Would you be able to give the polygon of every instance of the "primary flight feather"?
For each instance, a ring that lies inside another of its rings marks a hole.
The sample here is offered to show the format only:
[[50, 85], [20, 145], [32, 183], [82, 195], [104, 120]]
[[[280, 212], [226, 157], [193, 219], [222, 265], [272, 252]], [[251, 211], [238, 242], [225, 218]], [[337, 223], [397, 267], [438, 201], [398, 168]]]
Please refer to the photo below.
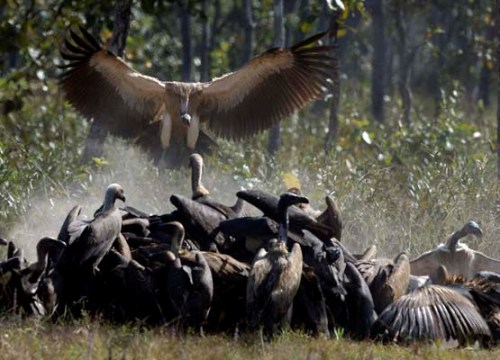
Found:
[[209, 131], [224, 138], [235, 140], [247, 137], [271, 127], [281, 119], [304, 107], [313, 100], [321, 98], [327, 88], [336, 63], [332, 47], [315, 45], [327, 33], [320, 33], [288, 48], [273, 48], [254, 58], [239, 70], [204, 83], [164, 81], [137, 72], [119, 58], [101, 46], [97, 40], [81, 27], [79, 33], [70, 30], [61, 49], [61, 57], [67, 61], [61, 76], [61, 85], [67, 100], [86, 117], [92, 118], [113, 135], [136, 139], [141, 146], [154, 153], [153, 145], [162, 151], [176, 145], [194, 151], [201, 136], [207, 138]]

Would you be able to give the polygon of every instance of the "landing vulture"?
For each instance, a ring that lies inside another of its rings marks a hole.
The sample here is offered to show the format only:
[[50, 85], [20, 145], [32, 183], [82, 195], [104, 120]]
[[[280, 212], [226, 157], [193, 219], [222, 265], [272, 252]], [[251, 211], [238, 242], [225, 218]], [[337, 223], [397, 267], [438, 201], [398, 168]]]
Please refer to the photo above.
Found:
[[67, 100], [86, 117], [92, 118], [113, 135], [135, 139], [138, 144], [157, 158], [165, 155], [165, 149], [172, 153], [185, 155], [191, 153], [201, 142], [214, 145], [207, 131], [227, 139], [237, 140], [248, 137], [271, 127], [283, 118], [304, 107], [313, 100], [321, 98], [336, 65], [332, 46], [323, 46], [314, 44], [325, 36], [325, 32], [317, 34], [288, 48], [273, 48], [254, 58], [238, 71], [227, 74], [206, 83], [188, 83], [162, 80], [139, 73], [105, 48], [82, 27], [78, 33], [70, 29], [61, 49], [62, 59], [66, 60], [61, 77], [61, 85]]

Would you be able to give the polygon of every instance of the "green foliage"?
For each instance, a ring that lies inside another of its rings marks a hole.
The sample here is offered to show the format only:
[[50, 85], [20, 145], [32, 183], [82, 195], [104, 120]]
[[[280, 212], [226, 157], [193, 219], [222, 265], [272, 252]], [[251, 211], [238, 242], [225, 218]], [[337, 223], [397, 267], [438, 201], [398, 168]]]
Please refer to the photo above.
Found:
[[[273, 159], [266, 153], [267, 133], [254, 137], [241, 144], [220, 141], [220, 151], [211, 159], [207, 159], [207, 181], [214, 195], [233, 203], [235, 192], [241, 188], [259, 187], [277, 193], [286, 190], [285, 179], [292, 175], [299, 180], [304, 191], [318, 208], [323, 208], [322, 196], [329, 194], [336, 198], [344, 212], [346, 240], [355, 251], [374, 242], [389, 255], [405, 249], [414, 253], [433, 247], [470, 217], [482, 222], [486, 235], [483, 242], [476, 244], [480, 249], [489, 248], [492, 254], [500, 254], [494, 239], [500, 235], [495, 222], [499, 188], [495, 178], [495, 163], [491, 145], [493, 130], [492, 111], [483, 105], [478, 108], [471, 100], [470, 93], [459, 78], [443, 84], [440, 117], [434, 119], [430, 96], [424, 91], [415, 91], [414, 123], [410, 129], [399, 122], [400, 102], [389, 92], [386, 103], [388, 117], [384, 125], [372, 122], [369, 113], [369, 86], [370, 58], [366, 52], [370, 31], [368, 19], [362, 1], [345, 1], [347, 9], [342, 20], [347, 34], [341, 40], [349, 43], [343, 49], [338, 141], [334, 149], [326, 154], [323, 146], [328, 116], [325, 104], [318, 103], [282, 122], [283, 146]], [[110, 37], [112, 3], [41, 1], [36, 12], [25, 2], [8, 2], [0, 14], [0, 35], [5, 53], [0, 59], [0, 117], [0, 233], [5, 233], [17, 224], [19, 217], [37, 209], [33, 198], [39, 196], [48, 203], [82, 190], [84, 196], [108, 181], [121, 181], [138, 194], [130, 199], [152, 212], [167, 212], [169, 192], [189, 192], [186, 183], [187, 170], [164, 173], [138, 157], [135, 166], [123, 159], [131, 156], [129, 144], [112, 143], [102, 159], [96, 159], [97, 170], [81, 167], [80, 158], [88, 128], [87, 122], [64, 103], [57, 88], [57, 66], [60, 62], [58, 51], [66, 25], [84, 23], [95, 33]], [[126, 58], [140, 71], [165, 79], [179, 79], [182, 46], [178, 34], [179, 25], [175, 1], [145, 1], [135, 7], [126, 49]], [[212, 75], [219, 75], [238, 67], [243, 33], [238, 22], [238, 9], [232, 2], [220, 1], [220, 18], [214, 20], [215, 8], [210, 6], [208, 19], [218, 32], [210, 54]], [[263, 51], [272, 43], [272, 1], [253, 3], [256, 26], [256, 53]], [[307, 12], [288, 15], [287, 23], [298, 37], [305, 30], [312, 32], [319, 25], [324, 3], [314, 3]], [[481, 38], [490, 22], [487, 3], [478, 10], [479, 19], [470, 16], [457, 3], [451, 20], [469, 19]], [[435, 45], [430, 39], [440, 35], [455, 36], [441, 25], [427, 27], [426, 18], [414, 19], [424, 41], [427, 28], [430, 48]], [[200, 20], [203, 16], [197, 3], [192, 8], [192, 35], [195, 49], [201, 33]], [[486, 56], [490, 53], [486, 39], [481, 48]], [[446, 63], [443, 71], [451, 73], [455, 65]], [[477, 67], [468, 65], [468, 69], [477, 77]], [[436, 50], [421, 57], [423, 64]], [[458, 52], [460, 41], [449, 43]], [[416, 68], [416, 76], [424, 71], [425, 66]]]

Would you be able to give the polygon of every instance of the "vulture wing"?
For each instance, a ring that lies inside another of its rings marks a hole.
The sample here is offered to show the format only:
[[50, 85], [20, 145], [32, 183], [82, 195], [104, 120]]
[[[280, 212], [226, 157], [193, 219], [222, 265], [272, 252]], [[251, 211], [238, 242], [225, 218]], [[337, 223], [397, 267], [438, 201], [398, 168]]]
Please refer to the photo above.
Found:
[[165, 94], [165, 85], [158, 79], [140, 74], [127, 65], [124, 61], [102, 48], [98, 41], [84, 29], [80, 28], [81, 35], [70, 30], [61, 49], [61, 57], [69, 63], [62, 66], [64, 71], [61, 76], [60, 83], [68, 101], [85, 116], [100, 122], [101, 126], [106, 129], [112, 134], [128, 138], [135, 138], [146, 125], [156, 119], [162, 106], [162, 101]]
[[402, 297], [386, 308], [380, 315], [373, 325], [371, 331], [371, 337], [387, 341], [408, 342], [417, 341], [458, 340], [460, 344], [464, 344], [491, 337], [491, 333], [485, 321], [471, 301], [454, 290], [446, 287], [431, 285], [416, 290]]
[[475, 274], [480, 271], [485, 271], [483, 270], [491, 271], [496, 273], [500, 273], [500, 260], [495, 259], [488, 256], [478, 251], [474, 251], [473, 269], [470, 271]]
[[437, 269], [439, 265], [435, 260], [435, 254], [436, 250], [432, 250], [434, 251], [429, 251], [410, 261], [410, 267], [412, 275], [420, 276], [429, 275]]
[[240, 70], [216, 79], [205, 85], [202, 91], [202, 108], [209, 120], [209, 128], [217, 135], [233, 140], [247, 137], [264, 130], [275, 124], [282, 118], [303, 107], [312, 100], [320, 98], [328, 84], [327, 79], [332, 76], [336, 63], [336, 59], [332, 54], [333, 46], [311, 46], [327, 33], [320, 33], [289, 48], [274, 48], [254, 58]]

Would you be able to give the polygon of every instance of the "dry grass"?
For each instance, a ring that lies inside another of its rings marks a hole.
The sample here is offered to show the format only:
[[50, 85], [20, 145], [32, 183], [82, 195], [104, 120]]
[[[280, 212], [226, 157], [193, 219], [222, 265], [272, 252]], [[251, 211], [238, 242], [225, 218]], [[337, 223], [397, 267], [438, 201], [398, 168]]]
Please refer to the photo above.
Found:
[[234, 360], [253, 359], [312, 359], [444, 359], [499, 359], [500, 349], [492, 351], [488, 350], [466, 349], [455, 350], [445, 349], [439, 345], [416, 345], [408, 347], [376, 344], [371, 342], [353, 342], [345, 339], [335, 340], [316, 339], [299, 333], [286, 333], [267, 343], [263, 343], [257, 338], [246, 338], [242, 336], [237, 339], [220, 335], [211, 335], [203, 338], [196, 335], [178, 336], [163, 328], [148, 330], [125, 326], [113, 327], [97, 322], [89, 322], [70, 325], [57, 325], [31, 321], [22, 322], [10, 321], [0, 323], [0, 346], [2, 359], [169, 359], [217, 360], [228, 359]]

